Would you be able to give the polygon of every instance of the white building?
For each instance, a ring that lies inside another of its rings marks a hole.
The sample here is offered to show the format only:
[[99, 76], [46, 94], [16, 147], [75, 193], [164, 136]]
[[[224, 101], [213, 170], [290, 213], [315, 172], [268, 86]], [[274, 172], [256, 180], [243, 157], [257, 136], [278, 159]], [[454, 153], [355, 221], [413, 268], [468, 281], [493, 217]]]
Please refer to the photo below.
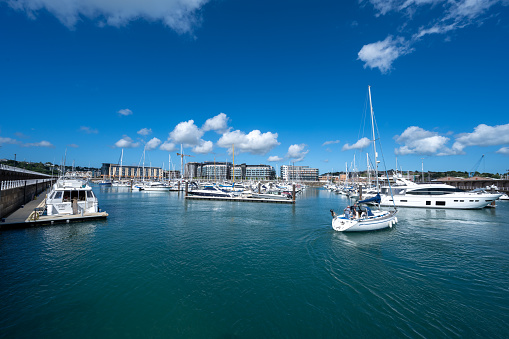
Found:
[[303, 166], [281, 165], [281, 177], [286, 181], [319, 181], [319, 169], [313, 168], [309, 168], [309, 166]]

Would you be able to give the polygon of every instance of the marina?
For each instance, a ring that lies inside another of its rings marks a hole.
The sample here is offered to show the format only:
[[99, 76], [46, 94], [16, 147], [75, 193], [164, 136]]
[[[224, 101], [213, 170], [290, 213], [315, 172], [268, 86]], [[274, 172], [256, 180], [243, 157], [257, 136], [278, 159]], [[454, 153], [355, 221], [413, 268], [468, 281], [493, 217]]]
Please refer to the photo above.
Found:
[[102, 208], [110, 213], [107, 219], [0, 232], [0, 268], [3, 273], [0, 296], [2, 300], [0, 326], [5, 337], [25, 338], [42, 336], [49, 337], [133, 336], [158, 337], [310, 337], [319, 333], [325, 337], [364, 336], [484, 337], [503, 338], [509, 330], [508, 295], [505, 283], [509, 278], [505, 265], [509, 260], [506, 244], [509, 239], [509, 202], [497, 201], [497, 208], [476, 210], [400, 209], [396, 226], [381, 231], [343, 233], [332, 230], [329, 210], [353, 203], [347, 197], [319, 188], [306, 188], [295, 205], [244, 203], [226, 203], [222, 201], [186, 199], [182, 193], [155, 193], [93, 185]]

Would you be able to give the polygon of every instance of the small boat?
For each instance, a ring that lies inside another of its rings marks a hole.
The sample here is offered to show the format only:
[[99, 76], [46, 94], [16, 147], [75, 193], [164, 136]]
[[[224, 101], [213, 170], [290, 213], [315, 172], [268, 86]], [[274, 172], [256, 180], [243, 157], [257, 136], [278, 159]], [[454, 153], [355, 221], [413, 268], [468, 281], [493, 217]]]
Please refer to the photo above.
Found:
[[217, 187], [218, 186], [212, 185], [207, 185], [200, 189], [196, 189], [188, 191], [188, 195], [200, 196], [207, 197], [226, 197], [230, 198], [234, 196], [233, 193], [222, 190]]
[[393, 226], [398, 220], [396, 216], [397, 210], [388, 211], [380, 210], [373, 211], [367, 206], [362, 205], [362, 204], [374, 201], [374, 199], [380, 200], [380, 195], [375, 196], [375, 197], [358, 202], [359, 205], [354, 205], [353, 208], [347, 207], [344, 214], [340, 215], [336, 215], [332, 209], [331, 212], [333, 217], [332, 226], [334, 230], [342, 232], [347, 231], [353, 232], [354, 231], [371, 231], [378, 230]]
[[499, 198], [499, 200], [509, 200], [509, 195], [507, 193], [503, 193]]
[[374, 120], [374, 114], [372, 106], [370, 86], [368, 88], [370, 107], [372, 134], [373, 149], [375, 161], [375, 166], [376, 184], [377, 192], [376, 196], [360, 201], [350, 209], [350, 205], [345, 209], [345, 213], [341, 215], [336, 215], [333, 210], [330, 210], [333, 218], [332, 223], [332, 227], [334, 230], [342, 232], [347, 231], [373, 231], [391, 227], [398, 221], [396, 216], [397, 210], [395, 205], [393, 210], [389, 211], [381, 210], [372, 211], [369, 207], [362, 205], [369, 203], [375, 203], [380, 204], [381, 198], [378, 192], [379, 183], [378, 180], [378, 165], [376, 143]]
[[138, 186], [138, 189], [141, 191], [170, 191], [171, 187], [168, 185], [164, 184], [160, 182], [150, 182], [146, 183], [142, 184], [144, 185]]

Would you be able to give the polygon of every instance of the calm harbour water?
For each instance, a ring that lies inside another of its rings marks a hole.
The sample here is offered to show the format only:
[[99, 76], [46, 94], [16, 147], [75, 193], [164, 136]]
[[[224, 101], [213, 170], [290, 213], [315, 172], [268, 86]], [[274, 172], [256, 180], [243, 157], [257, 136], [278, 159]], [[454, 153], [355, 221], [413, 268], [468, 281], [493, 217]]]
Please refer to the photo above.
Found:
[[509, 202], [501, 201], [496, 209], [465, 211], [414, 209], [400, 209], [395, 228], [377, 232], [344, 234], [332, 230], [329, 209], [342, 210], [348, 203], [347, 199], [321, 189], [307, 189], [298, 199], [296, 205], [194, 201], [186, 201], [176, 192], [132, 192], [122, 188], [96, 188], [101, 208], [109, 213], [109, 220], [0, 232], [0, 338], [84, 338], [97, 337], [120, 338], [170, 338], [367, 337], [464, 337], [507, 338], [509, 334]]

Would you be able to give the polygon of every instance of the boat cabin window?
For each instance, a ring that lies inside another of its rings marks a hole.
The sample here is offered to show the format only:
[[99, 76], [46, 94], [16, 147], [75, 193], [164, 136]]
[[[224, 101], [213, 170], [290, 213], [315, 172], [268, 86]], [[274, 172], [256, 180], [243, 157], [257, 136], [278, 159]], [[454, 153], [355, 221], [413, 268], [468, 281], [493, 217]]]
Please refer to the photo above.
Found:
[[54, 195], [52, 199], [61, 199], [62, 197], [62, 193], [61, 191], [57, 191]]
[[91, 191], [86, 191], [87, 197], [87, 198], [92, 199], [94, 198], [93, 192]]
[[446, 205], [445, 201], [436, 201], [436, 205], [439, 206], [445, 206]]
[[431, 188], [425, 188], [412, 190], [407, 192], [407, 194], [414, 195], [439, 195], [450, 194], [456, 192], [463, 192], [463, 190], [456, 188], [452, 188], [447, 187], [437, 188], [429, 187]]
[[64, 191], [63, 196], [63, 202], [70, 202], [71, 200], [71, 191]]

